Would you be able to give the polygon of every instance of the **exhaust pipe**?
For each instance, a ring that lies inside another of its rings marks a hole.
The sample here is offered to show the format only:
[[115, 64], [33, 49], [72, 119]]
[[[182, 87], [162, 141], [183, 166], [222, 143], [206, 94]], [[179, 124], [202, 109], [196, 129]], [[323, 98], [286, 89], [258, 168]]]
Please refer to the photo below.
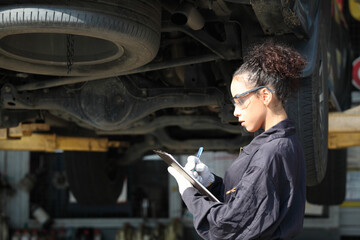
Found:
[[188, 3], [184, 2], [175, 10], [171, 17], [171, 20], [174, 24], [183, 26], [184, 25], [185, 25], [194, 30], [198, 30], [202, 29], [205, 23], [204, 19], [197, 9], [192, 5]]

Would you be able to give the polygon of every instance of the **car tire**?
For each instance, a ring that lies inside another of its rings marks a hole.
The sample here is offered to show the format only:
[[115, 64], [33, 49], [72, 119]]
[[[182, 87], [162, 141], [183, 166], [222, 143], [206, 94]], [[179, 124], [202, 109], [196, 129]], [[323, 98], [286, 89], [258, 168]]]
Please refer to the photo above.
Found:
[[65, 169], [70, 190], [79, 204], [88, 205], [104, 205], [115, 204], [122, 191], [125, 175], [124, 170], [116, 165], [116, 161], [113, 161], [107, 158], [107, 153], [97, 152], [64, 152], [65, 165]]
[[97, 75], [102, 76], [124, 72], [144, 65], [152, 60], [156, 56], [160, 42], [161, 6], [157, 0], [144, 1], [140, 0], [129, 1], [125, 0], [120, 0], [113, 4], [106, 4], [107, 0], [100, 3], [96, 1], [67, 1], [61, 0], [50, 4], [45, 1], [36, 1], [36, 4], [26, 1], [21, 5], [0, 6], [0, 68], [27, 73], [60, 76], [80, 76]]
[[319, 184], [325, 175], [327, 162], [328, 136], [328, 98], [327, 79], [319, 69], [324, 69], [323, 63], [323, 59], [320, 58], [321, 54], [319, 53], [315, 70], [312, 77], [302, 79], [301, 86], [295, 98], [290, 100], [287, 108], [289, 116], [289, 118], [295, 121], [298, 129], [297, 134], [302, 144], [306, 162], [306, 180], [307, 186], [313, 186]]
[[339, 205], [344, 201], [346, 192], [346, 180], [347, 158], [347, 149], [342, 149], [338, 150], [329, 150], [328, 155], [328, 161], [326, 174], [322, 182], [316, 186], [311, 187], [307, 187], [307, 201], [310, 203], [320, 205]]
[[[325, 24], [325, 20], [329, 18], [330, 9], [327, 1], [322, 1], [324, 5], [321, 5], [319, 30], [320, 30], [317, 42], [317, 50], [314, 69], [312, 75], [301, 79], [299, 91], [295, 94], [294, 98], [290, 99], [287, 107], [288, 117], [296, 122], [297, 134], [302, 144], [306, 162], [306, 182], [307, 186], [314, 186], [320, 183], [325, 176], [327, 164], [328, 140], [328, 98], [329, 94], [328, 85], [328, 74], [327, 40], [327, 34], [324, 30], [323, 24]], [[329, 14], [325, 17], [323, 14]]]

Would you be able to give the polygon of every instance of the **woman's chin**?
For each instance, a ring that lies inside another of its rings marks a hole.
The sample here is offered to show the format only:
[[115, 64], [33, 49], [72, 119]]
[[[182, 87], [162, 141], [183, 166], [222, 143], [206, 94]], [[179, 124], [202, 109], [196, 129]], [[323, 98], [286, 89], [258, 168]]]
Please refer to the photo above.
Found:
[[256, 131], [254, 130], [252, 130], [254, 129], [246, 126], [243, 127], [245, 128], [247, 132], [252, 133]]
[[260, 129], [259, 127], [255, 127], [249, 126], [244, 125], [243, 127], [245, 128], [247, 132], [252, 133], [253, 133]]

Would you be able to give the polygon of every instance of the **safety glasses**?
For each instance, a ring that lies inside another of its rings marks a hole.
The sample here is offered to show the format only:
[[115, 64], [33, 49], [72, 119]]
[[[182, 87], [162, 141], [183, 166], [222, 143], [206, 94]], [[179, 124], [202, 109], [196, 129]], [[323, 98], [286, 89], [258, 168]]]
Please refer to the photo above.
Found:
[[259, 86], [257, 87], [240, 94], [235, 95], [232, 99], [235, 106], [240, 108], [243, 109], [247, 108], [250, 103], [251, 102], [246, 100], [248, 100], [248, 95], [249, 97], [251, 93], [253, 93], [258, 90], [264, 88], [268, 89], [271, 93], [274, 93], [274, 91], [265, 86]]

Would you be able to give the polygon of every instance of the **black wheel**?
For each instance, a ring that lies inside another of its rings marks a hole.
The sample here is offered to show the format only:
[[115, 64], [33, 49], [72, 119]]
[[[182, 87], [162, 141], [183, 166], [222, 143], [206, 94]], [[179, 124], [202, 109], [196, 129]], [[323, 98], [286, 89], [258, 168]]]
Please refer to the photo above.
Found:
[[22, 1], [22, 3], [37, 2], [20, 5], [0, 6], [0, 68], [22, 72], [38, 74], [62, 76], [76, 76], [99, 75], [118, 73], [139, 67], [149, 62], [156, 56], [160, 42], [161, 8], [157, 0], [144, 1], [140, 0], [129, 1], [125, 0], [114, 1], [112, 5], [110, 1], [67, 1], [50, 1], [55, 3], [44, 1]]
[[307, 186], [312, 186], [321, 182], [326, 172], [328, 141], [328, 98], [327, 79], [323, 76], [324, 64], [322, 59], [320, 58], [321, 54], [319, 52], [318, 57], [318, 62], [315, 67], [315, 71], [312, 77], [302, 79], [301, 87], [296, 98], [289, 101], [288, 109], [289, 117], [295, 121], [297, 125], [297, 132], [303, 147], [306, 163], [306, 178]]
[[314, 69], [312, 75], [301, 80], [300, 88], [295, 98], [291, 99], [287, 107], [289, 118], [294, 120], [297, 125], [297, 134], [302, 144], [306, 161], [306, 180], [307, 186], [313, 186], [319, 184], [325, 176], [327, 163], [328, 139], [328, 97], [329, 93], [328, 86], [328, 64], [327, 49], [328, 43], [326, 29], [323, 25], [330, 16], [330, 10], [328, 1], [322, 1], [321, 5], [319, 31], [318, 39], [316, 43], [316, 56]]
[[113, 161], [107, 158], [107, 153], [91, 152], [65, 152], [64, 156], [65, 162], [65, 168], [70, 189], [78, 203], [86, 205], [102, 205], [115, 204], [122, 190], [123, 184], [125, 177], [125, 171], [116, 165], [116, 161]]
[[339, 205], [344, 201], [346, 192], [346, 180], [347, 158], [347, 149], [341, 149], [339, 150], [329, 150], [328, 155], [328, 161], [326, 174], [322, 182], [316, 186], [311, 187], [307, 187], [307, 202], [320, 205]]

